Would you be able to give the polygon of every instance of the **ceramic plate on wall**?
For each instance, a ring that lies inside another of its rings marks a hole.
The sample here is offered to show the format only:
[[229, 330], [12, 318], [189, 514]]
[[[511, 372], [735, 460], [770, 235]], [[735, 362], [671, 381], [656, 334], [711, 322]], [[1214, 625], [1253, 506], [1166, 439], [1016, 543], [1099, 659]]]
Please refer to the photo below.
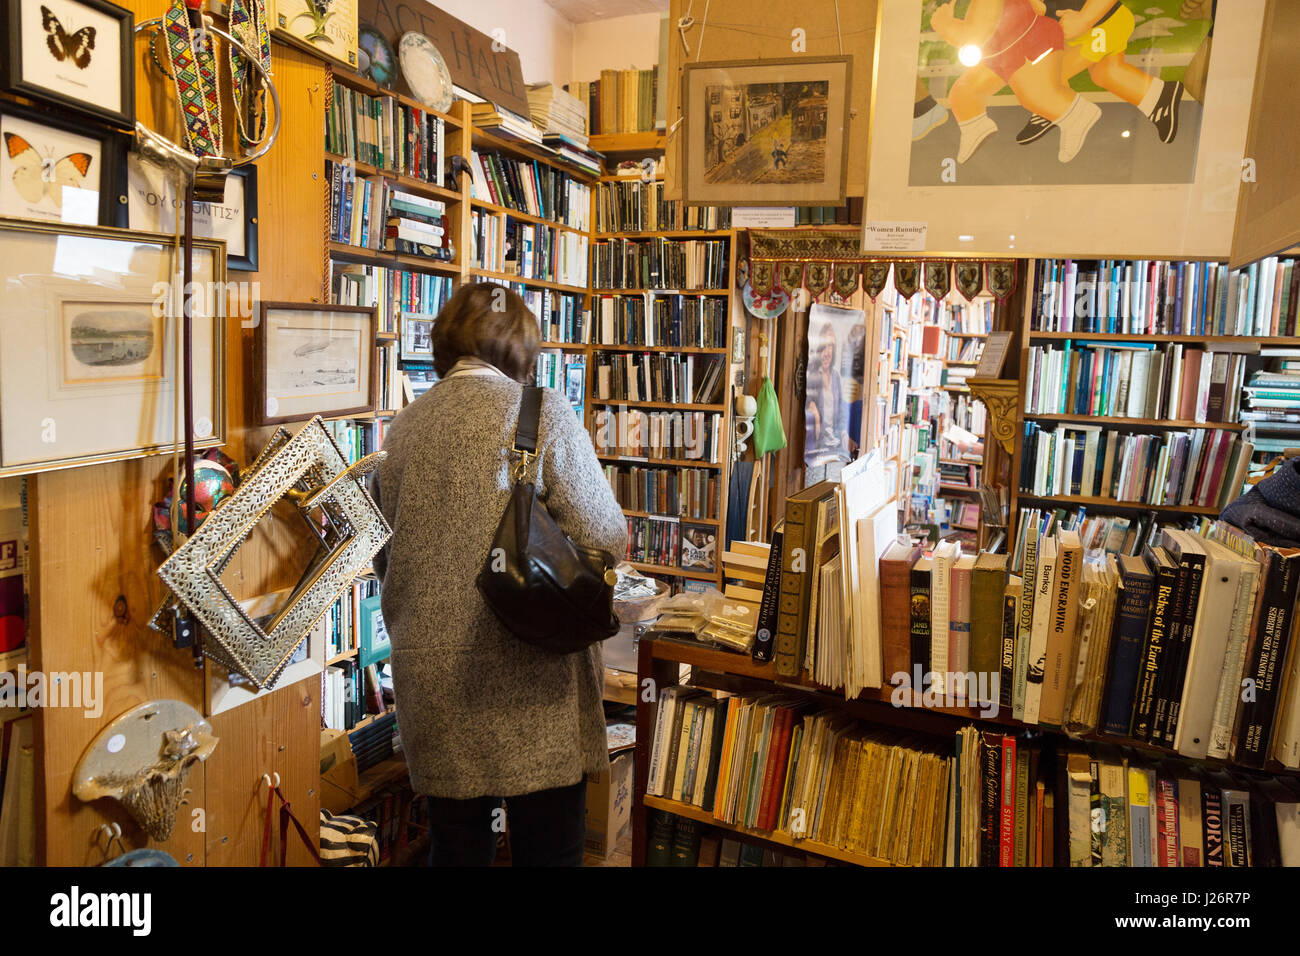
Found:
[[452, 81], [444, 59], [432, 42], [423, 34], [408, 32], [401, 37], [399, 44], [399, 53], [402, 74], [414, 97], [426, 106], [439, 111], [446, 111], [452, 103]]
[[389, 42], [381, 33], [370, 27], [363, 27], [359, 33], [358, 46], [361, 72], [383, 88], [391, 89], [398, 70], [397, 58]]

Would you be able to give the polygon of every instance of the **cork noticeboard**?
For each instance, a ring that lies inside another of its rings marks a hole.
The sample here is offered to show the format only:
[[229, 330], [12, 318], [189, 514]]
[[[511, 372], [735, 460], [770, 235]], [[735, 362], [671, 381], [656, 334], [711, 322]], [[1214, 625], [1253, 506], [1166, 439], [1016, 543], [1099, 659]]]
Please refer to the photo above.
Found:
[[774, 59], [805, 55], [810, 57], [844, 55], [853, 57], [850, 83], [847, 176], [846, 193], [850, 196], [865, 195], [872, 85], [877, 27], [877, 0], [808, 0], [795, 6], [782, 0], [711, 0], [706, 20], [698, 3], [692, 13], [694, 20], [683, 33], [676, 26], [688, 12], [689, 0], [671, 0], [669, 16], [670, 32], [666, 82], [668, 135], [665, 159], [665, 187], [667, 199], [682, 199], [679, 171], [681, 167], [682, 125], [673, 126], [681, 116], [684, 63], [697, 61]]

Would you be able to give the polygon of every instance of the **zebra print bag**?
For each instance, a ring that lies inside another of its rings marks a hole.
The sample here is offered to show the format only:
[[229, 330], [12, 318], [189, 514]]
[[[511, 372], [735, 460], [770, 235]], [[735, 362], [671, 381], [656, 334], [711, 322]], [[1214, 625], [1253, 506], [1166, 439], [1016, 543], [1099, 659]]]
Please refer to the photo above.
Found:
[[325, 810], [320, 811], [320, 853], [321, 865], [325, 867], [354, 867], [377, 866], [379, 850], [376, 824], [355, 815], [334, 815]]

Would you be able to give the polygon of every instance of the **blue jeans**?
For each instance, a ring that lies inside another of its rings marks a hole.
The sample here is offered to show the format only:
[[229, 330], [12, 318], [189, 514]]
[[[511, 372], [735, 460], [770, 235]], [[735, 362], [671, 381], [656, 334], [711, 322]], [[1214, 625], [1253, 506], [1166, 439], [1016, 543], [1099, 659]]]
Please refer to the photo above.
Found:
[[429, 797], [430, 833], [430, 865], [436, 867], [460, 867], [491, 866], [495, 858], [498, 839], [504, 830], [502, 824], [508, 822], [512, 866], [582, 866], [584, 849], [586, 784], [585, 779], [573, 785], [505, 798], [483, 797], [464, 799]]

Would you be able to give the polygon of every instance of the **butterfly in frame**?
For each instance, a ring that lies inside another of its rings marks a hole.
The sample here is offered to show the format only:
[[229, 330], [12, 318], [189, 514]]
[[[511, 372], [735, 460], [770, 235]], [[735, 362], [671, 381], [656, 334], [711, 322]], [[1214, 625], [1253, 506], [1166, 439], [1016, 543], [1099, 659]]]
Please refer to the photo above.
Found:
[[64, 28], [53, 12], [46, 5], [41, 5], [42, 25], [47, 34], [46, 41], [48, 47], [55, 59], [61, 62], [70, 59], [80, 69], [85, 69], [89, 65], [96, 35], [96, 29], [91, 26], [84, 27], [70, 34]]
[[48, 197], [57, 208], [62, 208], [63, 187], [83, 188], [93, 157], [86, 152], [75, 152], [56, 160], [52, 155], [43, 158], [29, 141], [16, 133], [6, 132], [3, 136], [7, 155], [14, 167], [12, 181], [20, 196], [28, 202], [35, 204]]

